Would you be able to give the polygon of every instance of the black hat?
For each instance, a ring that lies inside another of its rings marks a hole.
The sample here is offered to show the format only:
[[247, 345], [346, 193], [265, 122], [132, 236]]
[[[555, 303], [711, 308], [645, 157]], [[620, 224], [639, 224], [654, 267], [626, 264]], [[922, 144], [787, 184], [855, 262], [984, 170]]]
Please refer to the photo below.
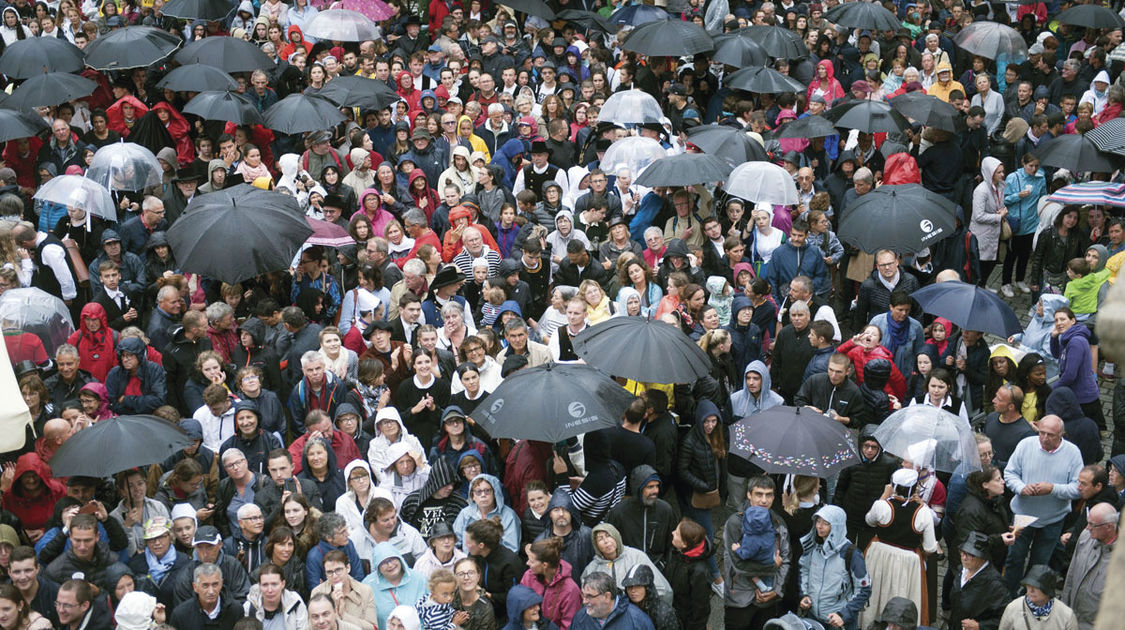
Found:
[[687, 94], [686, 87], [684, 84], [676, 82], [678, 83], [672, 83], [667, 89], [667, 94], [673, 94], [682, 96]]
[[431, 284], [431, 289], [435, 291], [443, 287], [463, 282], [465, 281], [466, 277], [455, 265], [447, 265], [439, 270]]
[[636, 564], [626, 574], [622, 581], [622, 587], [641, 586], [650, 587], [654, 585], [654, 576], [652, 571], [646, 564]]
[[415, 25], [421, 25], [420, 18], [416, 15], [412, 13], [408, 13], [405, 20], [403, 24], [404, 26]]
[[526, 356], [512, 353], [508, 355], [502, 363], [502, 378], [506, 378], [511, 374], [523, 368], [528, 366], [528, 360]]
[[509, 258], [505, 258], [500, 262], [497, 273], [498, 277], [505, 278], [517, 273], [521, 270], [521, 264], [519, 261]]
[[172, 181], [174, 182], [197, 181], [205, 179], [204, 175], [195, 168], [194, 163], [192, 164], [178, 169]]
[[465, 418], [465, 414], [459, 406], [455, 405], [452, 405], [446, 408], [442, 416], [442, 424], [452, 420], [459, 420], [464, 422]]
[[609, 222], [609, 228], [612, 228], [618, 225], [623, 225], [628, 226], [629, 222], [625, 220], [623, 216], [618, 215], [611, 218]]
[[323, 198], [322, 206], [344, 209], [346, 206], [346, 202], [339, 194], [332, 193]]
[[448, 523], [442, 520], [439, 520], [430, 527], [430, 531], [427, 539], [427, 543], [431, 543], [440, 538], [455, 536], [456, 534]]
[[612, 141], [607, 138], [598, 138], [595, 142], [595, 151], [604, 152], [608, 150], [612, 144]]
[[21, 360], [15, 367], [15, 373], [17, 380], [22, 378], [27, 375], [32, 374], [38, 375], [39, 371], [38, 367], [33, 360]]
[[494, 36], [488, 36], [481, 40], [481, 45], [488, 43], [493, 43], [499, 45], [500, 43], [499, 39]]
[[990, 546], [988, 536], [978, 531], [970, 531], [965, 541], [961, 544], [960, 551], [967, 553], [975, 557], [984, 558], [990, 554]]
[[1058, 584], [1059, 575], [1046, 565], [1038, 564], [1030, 567], [1020, 583], [1021, 585], [1034, 587], [1040, 590], [1049, 598], [1053, 598]]
[[393, 331], [393, 326], [389, 321], [381, 320], [377, 320], [369, 324], [364, 334], [365, 337], [370, 338], [374, 332], [380, 330], [389, 332]]
[[534, 140], [531, 144], [531, 154], [540, 153], [545, 153], [550, 154], [552, 153], [551, 149], [547, 146], [546, 142], [542, 140]]
[[193, 546], [204, 543], [217, 545], [222, 544], [222, 537], [220, 533], [214, 526], [204, 525], [197, 530], [193, 538]]
[[562, 47], [566, 48], [567, 44], [564, 38], [556, 36], [552, 42], [551, 47]]

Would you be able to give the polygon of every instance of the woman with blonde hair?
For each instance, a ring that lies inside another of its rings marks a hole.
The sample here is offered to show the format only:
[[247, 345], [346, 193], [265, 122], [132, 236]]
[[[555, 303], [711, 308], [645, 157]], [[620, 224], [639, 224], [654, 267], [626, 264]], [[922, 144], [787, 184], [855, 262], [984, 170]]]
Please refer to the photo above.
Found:
[[587, 318], [591, 326], [592, 325], [605, 321], [617, 314], [617, 304], [609, 299], [599, 283], [588, 278], [580, 284], [578, 290], [578, 295], [582, 297], [587, 306]]
[[359, 359], [356, 353], [342, 345], [343, 336], [340, 329], [335, 326], [327, 326], [318, 333], [320, 344], [319, 351], [325, 356], [327, 369], [331, 370], [337, 378], [355, 381], [357, 377]]

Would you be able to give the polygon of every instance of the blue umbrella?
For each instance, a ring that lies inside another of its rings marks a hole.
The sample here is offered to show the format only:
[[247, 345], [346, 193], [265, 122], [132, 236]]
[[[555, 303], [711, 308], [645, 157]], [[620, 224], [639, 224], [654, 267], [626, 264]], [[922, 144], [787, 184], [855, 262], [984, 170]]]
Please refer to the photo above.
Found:
[[950, 281], [929, 285], [914, 292], [912, 296], [924, 312], [946, 318], [961, 328], [995, 334], [1005, 338], [1022, 330], [1020, 320], [1010, 306], [993, 293], [974, 285], [958, 281]]
[[622, 26], [626, 25], [635, 27], [649, 22], [670, 20], [671, 16], [667, 12], [660, 8], [648, 5], [640, 4], [623, 7], [612, 13], [609, 19], [612, 23]]

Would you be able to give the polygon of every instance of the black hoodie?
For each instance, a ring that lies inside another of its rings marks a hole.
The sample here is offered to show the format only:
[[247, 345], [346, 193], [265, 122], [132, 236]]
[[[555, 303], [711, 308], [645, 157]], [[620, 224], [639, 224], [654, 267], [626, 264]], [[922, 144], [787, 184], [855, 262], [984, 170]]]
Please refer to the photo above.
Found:
[[251, 335], [253, 346], [248, 348], [240, 343], [232, 351], [231, 359], [237, 368], [245, 367], [250, 365], [259, 367], [263, 373], [262, 387], [278, 393], [283, 384], [279, 366], [281, 362], [273, 349], [266, 345], [267, 329], [266, 324], [256, 317], [245, 320], [240, 327], [240, 332], [245, 332]]
[[[456, 491], [456, 487], [462, 483], [458, 472], [447, 459], [440, 457], [431, 459], [431, 468], [429, 477], [421, 489], [407, 495], [403, 501], [400, 510], [400, 515], [403, 521], [416, 528], [423, 537], [429, 537], [432, 527], [439, 522], [444, 522], [451, 526], [459, 513], [467, 504], [466, 498]], [[443, 499], [433, 497], [436, 492], [447, 485], [455, 485], [455, 490]]]
[[866, 525], [865, 516], [872, 505], [882, 494], [891, 477], [892, 473], [899, 468], [899, 459], [885, 452], [880, 445], [879, 455], [872, 459], [865, 459], [862, 454], [863, 442], [872, 441], [878, 443], [873, 434], [879, 425], [869, 424], [862, 428], [857, 439], [857, 450], [860, 454], [860, 461], [842, 470], [838, 479], [832, 503], [843, 508], [847, 514], [849, 539], [854, 543], [859, 539], [859, 547], [864, 548], [871, 537], [871, 529]]

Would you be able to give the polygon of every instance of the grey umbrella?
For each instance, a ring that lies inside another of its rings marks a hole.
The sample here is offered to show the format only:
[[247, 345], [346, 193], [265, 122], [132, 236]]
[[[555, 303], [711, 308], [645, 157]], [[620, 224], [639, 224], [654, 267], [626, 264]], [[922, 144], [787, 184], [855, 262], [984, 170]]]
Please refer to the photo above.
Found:
[[672, 56], [676, 57], [714, 50], [714, 41], [704, 28], [691, 22], [676, 20], [649, 22], [638, 27], [629, 34], [621, 45], [623, 49], [651, 56]]

